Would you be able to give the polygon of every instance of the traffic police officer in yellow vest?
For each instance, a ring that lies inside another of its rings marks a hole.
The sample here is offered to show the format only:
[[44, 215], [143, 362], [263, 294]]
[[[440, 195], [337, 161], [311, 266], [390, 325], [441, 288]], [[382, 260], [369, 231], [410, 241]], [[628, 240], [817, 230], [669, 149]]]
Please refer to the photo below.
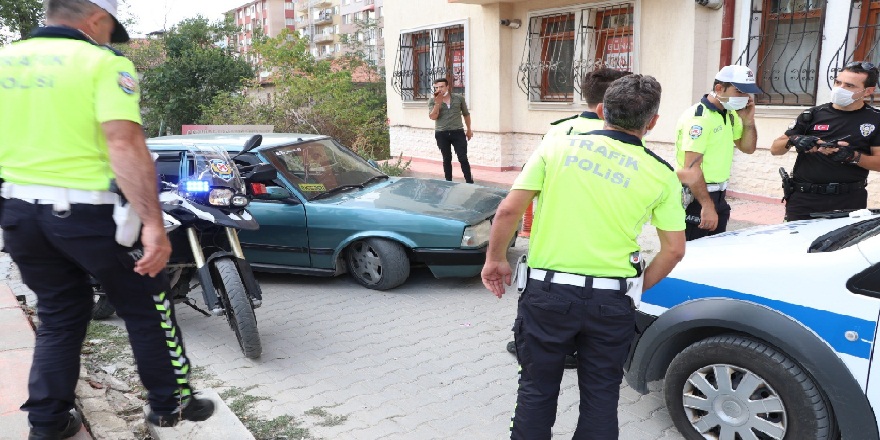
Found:
[[[142, 383], [146, 387], [152, 411], [146, 419], [156, 425], [174, 425], [179, 419], [204, 420], [214, 412], [211, 401], [194, 397], [188, 378], [190, 366], [167, 292], [168, 280], [164, 270], [171, 252], [157, 195], [157, 175], [144, 139], [139, 108], [138, 76], [132, 63], [103, 44], [128, 41], [128, 35], [116, 18], [117, 0], [45, 0], [47, 27], [37, 29], [29, 39], [0, 48], [0, 173], [4, 203], [0, 220], [5, 248], [19, 267], [24, 283], [37, 294], [39, 322], [29, 383], [29, 399], [20, 407], [28, 413], [31, 440], [72, 437], [80, 428], [80, 418], [73, 408], [80, 367], [80, 352], [93, 307], [93, 291], [89, 279], [90, 273], [99, 281], [119, 316], [124, 319]], [[140, 221], [130, 221], [134, 213]]]
[[544, 137], [564, 136], [574, 134], [580, 134], [603, 129], [604, 123], [597, 112], [597, 107], [603, 100], [606, 90], [613, 81], [632, 72], [616, 70], [605, 67], [601, 67], [586, 74], [581, 83], [581, 91], [582, 97], [586, 102], [587, 107], [585, 111], [578, 115], [558, 120], [552, 123], [550, 128]]
[[[605, 67], [601, 67], [585, 74], [581, 83], [581, 94], [587, 105], [587, 109], [580, 114], [552, 122], [550, 128], [543, 138], [565, 136], [575, 134], [584, 134], [596, 130], [604, 129], [604, 122], [597, 113], [597, 106], [601, 104], [607, 89], [614, 80], [630, 74], [632, 72], [616, 70]], [[576, 360], [573, 355], [568, 355], [564, 364], [566, 368], [576, 368]], [[507, 352], [515, 354], [515, 344], [513, 340], [507, 343]]]
[[725, 232], [731, 209], [725, 198], [735, 149], [751, 155], [756, 150], [757, 134], [754, 121], [755, 105], [750, 94], [763, 93], [756, 85], [752, 71], [746, 66], [730, 65], [721, 69], [715, 78], [712, 92], [703, 96], [700, 102], [686, 110], [679, 119], [676, 130], [676, 158], [679, 169], [695, 167], [702, 171], [702, 182], [691, 185], [685, 190], [688, 223], [686, 233], [688, 240]]
[[[641, 138], [656, 124], [661, 92], [660, 84], [651, 76], [629, 75], [612, 82], [598, 110], [604, 115], [605, 128], [585, 135], [546, 138], [530, 159], [497, 211], [493, 222], [486, 262], [481, 274], [484, 285], [500, 299], [511, 282], [512, 271], [506, 255], [507, 246], [523, 213], [535, 195], [538, 199], [527, 263], [517, 269], [517, 286], [522, 292], [513, 329], [520, 369], [519, 391], [511, 431], [511, 439], [549, 440], [555, 418], [565, 355], [577, 351], [581, 405], [574, 440], [618, 439], [617, 408], [624, 364], [635, 330], [635, 310], [643, 289], [649, 289], [667, 275], [685, 254], [684, 211], [681, 202], [681, 184], [670, 166], [645, 147]], [[644, 271], [636, 239], [648, 219], [657, 229], [662, 248]]]

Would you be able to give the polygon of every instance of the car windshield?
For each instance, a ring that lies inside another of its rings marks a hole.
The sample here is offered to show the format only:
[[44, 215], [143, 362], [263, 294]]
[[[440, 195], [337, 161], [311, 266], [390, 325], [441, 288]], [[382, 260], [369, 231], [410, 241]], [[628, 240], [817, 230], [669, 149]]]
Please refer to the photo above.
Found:
[[876, 218], [865, 220], [842, 227], [827, 233], [817, 238], [811, 245], [809, 249], [809, 253], [824, 252], [830, 252], [845, 248], [858, 243], [866, 239], [880, 234], [880, 216]]
[[353, 152], [331, 139], [322, 139], [274, 149], [267, 153], [268, 160], [280, 170], [282, 174], [310, 200], [347, 188], [357, 188], [388, 177]]

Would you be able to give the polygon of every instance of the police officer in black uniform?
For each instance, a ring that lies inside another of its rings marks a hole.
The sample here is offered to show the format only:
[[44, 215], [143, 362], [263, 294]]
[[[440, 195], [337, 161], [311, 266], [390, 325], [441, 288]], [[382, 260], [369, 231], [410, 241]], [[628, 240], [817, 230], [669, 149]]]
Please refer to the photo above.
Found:
[[789, 127], [785, 134], [774, 141], [771, 147], [771, 155], [783, 155], [794, 146], [797, 156], [790, 180], [784, 183], [787, 201], [785, 217], [787, 221], [810, 219], [812, 213], [832, 211], [861, 209], [867, 206], [867, 178], [869, 170], [880, 170], [880, 111], [863, 101], [874, 94], [878, 79], [878, 68], [871, 63], [857, 61], [848, 64], [837, 74], [832, 92], [831, 102], [804, 111]]
[[94, 275], [105, 289], [108, 299], [125, 322], [141, 380], [147, 390], [151, 410], [146, 421], [168, 427], [183, 419], [197, 421], [208, 419], [215, 408], [210, 400], [196, 398], [188, 380], [190, 366], [175, 319], [164, 268], [171, 253], [158, 200], [155, 169], [140, 124], [137, 76], [132, 63], [102, 45], [129, 40], [126, 32], [116, 18], [117, 0], [46, 0], [47, 27], [38, 29], [28, 40], [0, 48], [0, 176], [5, 180], [1, 191], [5, 201], [0, 219], [5, 247], [20, 270], [24, 283], [37, 294], [39, 322], [28, 389], [30, 398], [22, 405], [31, 425], [29, 440], [52, 440], [70, 437], [80, 430], [81, 419], [74, 409], [75, 386], [79, 376], [81, 347], [91, 315], [93, 295], [89, 274]]

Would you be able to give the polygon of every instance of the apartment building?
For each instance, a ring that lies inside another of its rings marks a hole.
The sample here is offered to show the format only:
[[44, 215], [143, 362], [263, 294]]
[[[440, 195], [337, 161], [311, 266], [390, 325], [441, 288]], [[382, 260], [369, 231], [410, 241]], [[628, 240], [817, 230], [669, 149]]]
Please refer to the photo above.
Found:
[[240, 53], [247, 56], [251, 50], [255, 32], [271, 37], [277, 36], [283, 29], [295, 30], [295, 17], [294, 0], [255, 0], [227, 12], [226, 15], [231, 18], [235, 24], [241, 27], [241, 31], [237, 36], [236, 41], [232, 42]]
[[295, 0], [296, 28], [300, 35], [310, 37], [312, 55], [321, 58], [335, 58], [348, 49], [340, 36], [348, 35], [350, 39], [362, 43], [365, 52], [378, 66], [384, 62], [384, 45], [382, 41], [382, 0]]
[[251, 50], [255, 30], [261, 30], [262, 34], [271, 37], [277, 36], [284, 28], [296, 31], [302, 36], [309, 37], [312, 55], [319, 58], [335, 58], [349, 48], [343, 42], [342, 35], [349, 35], [350, 39], [360, 42], [367, 57], [378, 66], [384, 65], [385, 52], [383, 38], [382, 0], [255, 0], [227, 12], [226, 15], [232, 17], [234, 23], [243, 28], [233, 43], [240, 53], [247, 55]]

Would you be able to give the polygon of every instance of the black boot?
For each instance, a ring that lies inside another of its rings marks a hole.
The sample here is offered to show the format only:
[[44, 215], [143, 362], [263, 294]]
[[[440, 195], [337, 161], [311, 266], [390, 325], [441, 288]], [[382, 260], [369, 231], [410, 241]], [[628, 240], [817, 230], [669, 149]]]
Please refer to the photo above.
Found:
[[199, 421], [203, 421], [209, 418], [214, 412], [214, 403], [210, 400], [206, 398], [198, 398], [192, 396], [186, 406], [170, 414], [158, 414], [152, 411], [147, 417], [147, 421], [152, 424], [161, 427], [174, 427], [180, 420]]
[[82, 426], [82, 419], [79, 413], [74, 408], [70, 412], [66, 426], [60, 429], [39, 427], [31, 427], [28, 438], [28, 440], [60, 440], [72, 437], [78, 433]]

